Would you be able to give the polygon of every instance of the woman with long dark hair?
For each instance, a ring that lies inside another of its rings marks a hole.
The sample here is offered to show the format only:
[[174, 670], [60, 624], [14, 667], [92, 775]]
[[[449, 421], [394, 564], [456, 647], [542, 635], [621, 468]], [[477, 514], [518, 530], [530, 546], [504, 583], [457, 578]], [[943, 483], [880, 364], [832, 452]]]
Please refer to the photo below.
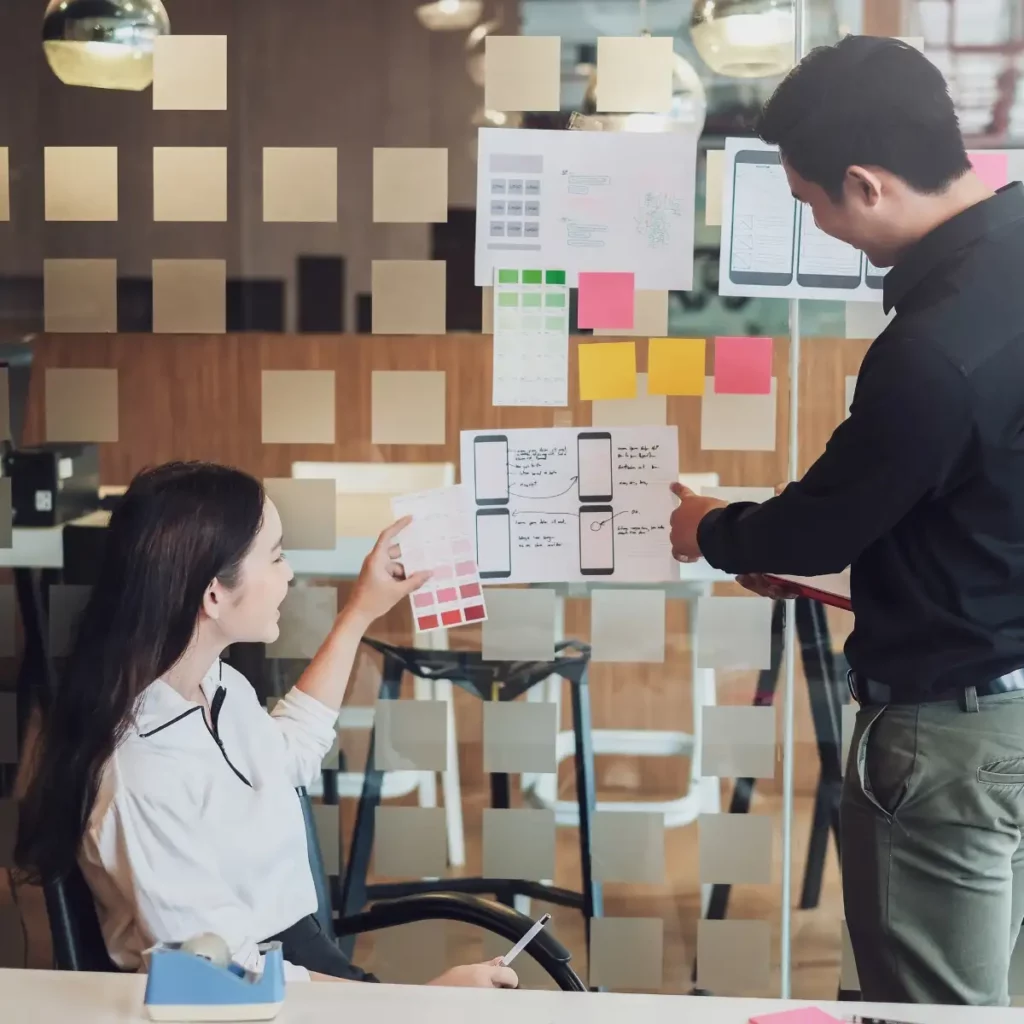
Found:
[[[404, 578], [393, 542], [407, 520], [382, 532], [333, 628], [295, 687], [267, 714], [245, 677], [219, 659], [226, 647], [237, 642], [273, 642], [279, 635], [279, 609], [293, 574], [283, 556], [281, 516], [256, 479], [235, 469], [204, 463], [171, 463], [137, 475], [111, 518], [101, 572], [81, 618], [73, 650], [30, 753], [15, 856], [22, 879], [38, 882], [65, 876], [78, 863], [95, 898], [108, 953], [119, 967], [138, 970], [148, 947], [213, 932], [224, 939], [234, 961], [253, 971], [262, 967], [258, 944], [273, 938], [283, 941], [288, 979], [376, 980], [351, 965], [315, 922], [316, 901], [297, 787], [314, 779], [335, 737], [335, 724], [362, 635], [369, 625], [424, 582], [424, 573]], [[437, 984], [514, 988], [515, 973], [495, 962], [452, 968]]]

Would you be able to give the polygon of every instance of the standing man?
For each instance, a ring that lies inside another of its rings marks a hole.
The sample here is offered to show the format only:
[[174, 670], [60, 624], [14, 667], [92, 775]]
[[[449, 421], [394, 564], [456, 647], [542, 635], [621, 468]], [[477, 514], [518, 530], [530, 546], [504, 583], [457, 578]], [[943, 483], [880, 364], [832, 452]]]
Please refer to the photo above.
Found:
[[892, 268], [884, 282], [884, 307], [897, 313], [863, 360], [851, 412], [803, 478], [763, 504], [723, 504], [677, 488], [680, 504], [672, 516], [672, 549], [680, 561], [703, 557], [759, 593], [772, 593], [758, 573], [825, 574], [852, 566], [852, 597], [856, 623], [846, 649], [859, 710], [842, 803], [843, 878], [846, 913], [864, 997], [868, 1000], [1006, 1005], [1010, 955], [1024, 917], [1024, 217], [1024, 188], [1018, 182], [994, 193], [972, 172], [943, 77], [924, 56], [896, 39], [847, 37], [835, 46], [816, 49], [792, 71], [765, 106], [757, 131], [764, 140], [779, 146], [792, 191], [826, 233], [862, 249], [876, 266]]

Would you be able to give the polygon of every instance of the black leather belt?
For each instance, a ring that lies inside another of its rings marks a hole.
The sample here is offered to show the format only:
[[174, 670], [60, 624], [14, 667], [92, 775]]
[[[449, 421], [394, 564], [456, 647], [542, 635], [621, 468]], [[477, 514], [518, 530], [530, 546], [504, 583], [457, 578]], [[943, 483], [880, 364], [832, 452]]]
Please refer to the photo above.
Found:
[[[960, 687], [908, 700], [907, 696], [894, 694], [891, 686], [866, 677], [852, 670], [848, 674], [848, 685], [854, 700], [863, 705], [906, 704], [926, 703], [960, 699], [968, 688]], [[973, 689], [977, 697], [1024, 690], [1024, 669], [1017, 669], [990, 681], [973, 685]]]

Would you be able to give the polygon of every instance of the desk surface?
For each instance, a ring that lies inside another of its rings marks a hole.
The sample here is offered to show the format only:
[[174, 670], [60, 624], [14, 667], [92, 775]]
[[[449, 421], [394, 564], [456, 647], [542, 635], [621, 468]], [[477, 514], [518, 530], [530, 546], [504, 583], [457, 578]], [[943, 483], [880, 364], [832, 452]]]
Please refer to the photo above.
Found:
[[[483, 1019], [492, 1024], [522, 1024], [523, 1020], [536, 1020], [540, 1024], [618, 1024], [630, 1018], [652, 1024], [745, 1024], [755, 1014], [778, 1011], [801, 1004], [769, 1000], [646, 995], [592, 994], [531, 991], [512, 992], [364, 984], [297, 983], [289, 986], [287, 1000], [276, 1020], [281, 1024], [336, 1024], [341, 1020], [373, 1020], [381, 1024], [456, 1024], [461, 1021]], [[44, 971], [0, 970], [0, 1003], [5, 1021], [33, 1024], [132, 1024], [146, 1020], [142, 1005], [145, 977]], [[892, 1006], [873, 1004], [816, 1004], [839, 1018], [852, 1013], [887, 1017], [916, 1024], [1020, 1024], [1020, 1010], [956, 1007]]]

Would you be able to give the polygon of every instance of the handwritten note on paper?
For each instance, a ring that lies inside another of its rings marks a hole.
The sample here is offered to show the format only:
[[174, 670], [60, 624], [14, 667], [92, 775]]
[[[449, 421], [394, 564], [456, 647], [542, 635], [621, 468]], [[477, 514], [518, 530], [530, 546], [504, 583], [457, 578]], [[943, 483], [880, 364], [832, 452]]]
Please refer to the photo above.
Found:
[[495, 272], [493, 291], [493, 328], [494, 334], [492, 404], [496, 406], [566, 406], [568, 401], [568, 336], [569, 298], [565, 270], [497, 268]]
[[423, 632], [484, 621], [487, 617], [478, 567], [474, 558], [472, 493], [463, 484], [413, 493], [393, 498], [391, 504], [395, 519], [412, 515], [412, 522], [399, 535], [400, 561], [408, 576], [420, 570], [429, 570], [433, 575], [421, 588], [409, 596], [417, 631]]
[[579, 272], [615, 272], [627, 267], [634, 270], [636, 289], [690, 289], [692, 284], [696, 142], [695, 133], [567, 132], [521, 129], [514, 132], [485, 128], [479, 131], [475, 284], [490, 285], [496, 267], [565, 267], [568, 285], [576, 286]]
[[671, 555], [667, 529], [674, 501], [668, 487], [678, 476], [678, 435], [675, 427], [633, 427], [596, 430], [569, 428], [515, 430], [498, 433], [465, 430], [461, 436], [461, 475], [475, 505], [475, 543], [481, 579], [490, 583], [564, 582], [606, 578], [622, 582], [653, 582], [674, 579], [678, 571]]

